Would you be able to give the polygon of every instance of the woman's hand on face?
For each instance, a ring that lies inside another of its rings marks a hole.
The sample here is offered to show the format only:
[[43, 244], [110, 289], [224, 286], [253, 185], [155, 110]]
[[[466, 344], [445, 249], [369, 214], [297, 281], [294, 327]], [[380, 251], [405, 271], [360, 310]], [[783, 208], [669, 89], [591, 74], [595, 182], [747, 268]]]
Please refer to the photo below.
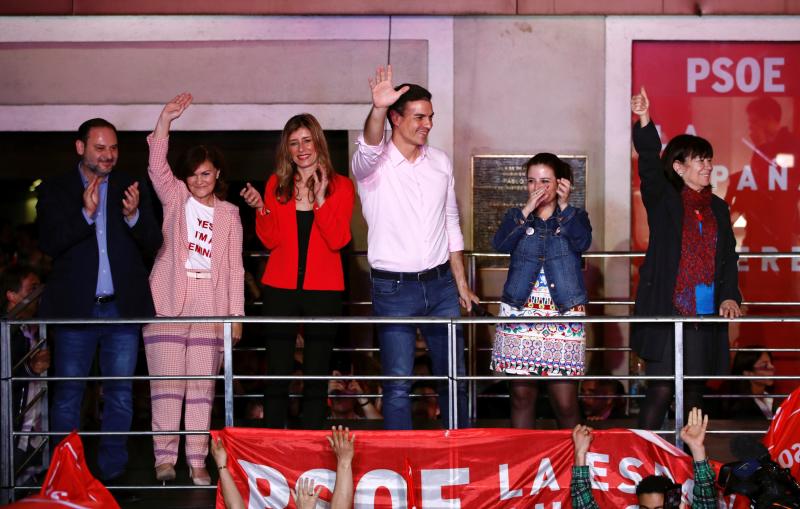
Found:
[[522, 210], [523, 216], [526, 217], [531, 213], [536, 210], [541, 203], [543, 201], [546, 189], [543, 187], [539, 187], [529, 194], [528, 200]]
[[644, 86], [642, 86], [639, 93], [631, 97], [631, 109], [633, 113], [639, 117], [641, 126], [644, 127], [650, 122], [649, 113], [649, 101]]
[[240, 192], [240, 196], [242, 196], [247, 204], [249, 206], [257, 210], [264, 208], [264, 203], [262, 198], [259, 192], [248, 182], [244, 188]]
[[567, 179], [562, 178], [557, 180], [557, 196], [559, 208], [563, 211], [569, 204], [569, 198], [571, 191], [572, 187], [571, 182]]
[[719, 315], [726, 318], [737, 318], [742, 316], [741, 310], [737, 302], [731, 299], [723, 300], [720, 306]]

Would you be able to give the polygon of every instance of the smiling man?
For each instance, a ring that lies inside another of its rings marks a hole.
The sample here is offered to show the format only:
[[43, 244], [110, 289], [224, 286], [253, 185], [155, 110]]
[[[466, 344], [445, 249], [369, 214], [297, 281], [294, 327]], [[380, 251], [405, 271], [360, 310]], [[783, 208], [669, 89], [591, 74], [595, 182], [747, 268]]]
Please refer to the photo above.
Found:
[[[41, 249], [53, 258], [53, 268], [46, 285], [40, 306], [40, 316], [47, 318], [114, 318], [152, 317], [154, 310], [142, 253], [156, 254], [162, 238], [145, 187], [126, 174], [113, 171], [118, 158], [117, 129], [106, 120], [97, 118], [84, 122], [79, 128], [75, 146], [81, 162], [69, 172], [46, 180], [39, 188], [37, 211]], [[55, 327], [54, 360], [56, 376], [87, 377], [98, 347], [100, 372], [105, 376], [132, 376], [138, 354], [139, 325], [120, 325], [67, 325]], [[131, 381], [105, 381], [103, 385], [102, 431], [129, 431], [132, 417]], [[51, 414], [53, 431], [69, 431], [80, 428], [80, 413], [85, 381], [65, 381], [57, 384]], [[100, 477], [106, 480], [121, 476], [127, 463], [126, 437], [106, 436], [101, 439], [98, 460]]]
[[[377, 316], [405, 317], [412, 316], [455, 317], [460, 315], [459, 302], [468, 310], [478, 299], [467, 285], [462, 254], [464, 246], [455, 194], [452, 164], [444, 152], [427, 145], [428, 134], [432, 128], [434, 114], [430, 92], [415, 83], [392, 87], [392, 69], [379, 68], [374, 79], [370, 79], [373, 106], [366, 120], [363, 135], [359, 137], [352, 163], [365, 218], [368, 224], [368, 260], [371, 267], [373, 312]], [[411, 324], [389, 324], [378, 327], [383, 374], [389, 376], [411, 376], [413, 369], [417, 325]], [[383, 413], [387, 429], [411, 429], [410, 380], [384, 381]], [[447, 375], [447, 326], [420, 324], [420, 328], [430, 351], [434, 375]], [[458, 425], [467, 425], [465, 384], [458, 384]], [[441, 384], [438, 391], [446, 426], [450, 423], [447, 415], [448, 399], [446, 384]], [[457, 341], [458, 374], [464, 374], [463, 338], [459, 327]], [[391, 139], [383, 139], [387, 115], [392, 129]]]

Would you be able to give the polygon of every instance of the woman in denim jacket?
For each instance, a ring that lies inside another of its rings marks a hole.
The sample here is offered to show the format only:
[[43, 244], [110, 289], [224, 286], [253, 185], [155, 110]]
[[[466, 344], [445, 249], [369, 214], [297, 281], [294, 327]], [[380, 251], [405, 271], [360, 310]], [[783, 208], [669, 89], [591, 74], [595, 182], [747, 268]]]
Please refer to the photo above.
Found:
[[[569, 197], [572, 185], [572, 172], [569, 165], [551, 153], [539, 153], [525, 164], [529, 197], [524, 207], [508, 209], [493, 240], [493, 247], [500, 252], [511, 253], [510, 267], [503, 292], [500, 317], [542, 316], [584, 316], [588, 297], [581, 271], [581, 254], [591, 246], [591, 225], [586, 211], [569, 205]], [[534, 376], [579, 376], [584, 374], [585, 334], [583, 323], [563, 323], [497, 324], [491, 369], [499, 373]], [[518, 379], [510, 383], [512, 428], [534, 428], [535, 408], [538, 391], [538, 381]], [[548, 393], [560, 428], [573, 428], [579, 421], [576, 382], [564, 379], [547, 383]]]

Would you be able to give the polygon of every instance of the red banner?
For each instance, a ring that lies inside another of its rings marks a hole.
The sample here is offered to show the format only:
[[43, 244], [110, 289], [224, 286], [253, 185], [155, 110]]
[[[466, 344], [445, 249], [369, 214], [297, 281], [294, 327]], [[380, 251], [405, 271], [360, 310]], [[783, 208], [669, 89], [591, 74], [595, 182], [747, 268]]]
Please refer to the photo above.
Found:
[[792, 393], [788, 399], [784, 401], [776, 413], [764, 440], [764, 444], [768, 449], [773, 460], [785, 468], [789, 468], [794, 478], [800, 481], [800, 388]]
[[[715, 193], [730, 204], [738, 251], [743, 252], [800, 251], [800, 136], [800, 48], [800, 44], [790, 42], [633, 41], [632, 93], [644, 85], [651, 100], [651, 113], [664, 143], [682, 133], [696, 134], [709, 140], [714, 148], [712, 183]], [[740, 285], [745, 301], [800, 301], [800, 258], [740, 259]], [[731, 326], [731, 335], [738, 346], [757, 345], [776, 347], [792, 347], [800, 330], [797, 324], [753, 324]], [[648, 230], [646, 216], [640, 197], [638, 175], [632, 171], [632, 250], [646, 250]], [[776, 375], [798, 373], [800, 356], [793, 353], [775, 354]], [[797, 314], [797, 307], [750, 306], [746, 311], [751, 315]], [[776, 382], [776, 392], [789, 392], [798, 385], [793, 381]]]
[[[354, 467], [355, 509], [431, 508], [557, 509], [570, 507], [570, 484], [574, 453], [570, 431], [535, 431], [500, 429], [468, 429], [447, 431], [356, 431]], [[336, 461], [326, 439], [328, 432], [227, 428], [211, 432], [215, 438], [221, 436], [228, 452], [228, 467], [248, 508], [295, 508], [290, 492], [299, 478], [310, 478], [324, 487], [321, 499], [329, 502], [335, 481]], [[655, 434], [643, 431], [619, 430], [596, 431], [587, 460], [591, 466], [595, 499], [601, 507], [636, 508], [635, 486], [642, 478], [655, 473], [665, 475], [682, 484], [686, 502], [690, 500], [693, 485], [691, 458]], [[224, 509], [224, 503], [218, 490], [217, 509]], [[727, 507], [741, 507], [729, 501]]]
[[28, 497], [8, 507], [16, 509], [32, 508], [45, 509], [68, 508], [77, 509], [120, 509], [118, 505], [110, 493], [101, 482], [94, 478], [87, 467], [81, 439], [76, 432], [72, 432], [54, 449], [53, 456], [46, 477], [39, 494]]

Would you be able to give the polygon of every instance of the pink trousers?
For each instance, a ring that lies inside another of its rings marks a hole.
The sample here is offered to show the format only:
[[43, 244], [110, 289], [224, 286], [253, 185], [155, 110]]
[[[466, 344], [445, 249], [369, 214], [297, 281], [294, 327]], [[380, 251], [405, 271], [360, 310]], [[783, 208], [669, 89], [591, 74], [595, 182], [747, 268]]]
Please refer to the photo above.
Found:
[[[222, 344], [220, 324], [202, 323], [182, 323], [178, 324], [150, 324], [144, 327], [143, 332], [148, 369], [151, 376], [215, 375], [219, 372], [222, 356], [220, 349]], [[215, 380], [170, 380], [166, 381], [151, 381], [152, 431], [179, 431], [182, 411], [184, 418], [184, 428], [188, 431], [209, 429], [211, 412], [215, 391]], [[181, 316], [214, 316], [212, 279], [197, 279], [189, 278], [186, 302]], [[177, 460], [180, 435], [155, 435], [154, 440], [155, 465], [168, 464], [174, 465]], [[206, 434], [186, 435], [186, 458], [190, 467], [204, 467], [210, 441]]]

